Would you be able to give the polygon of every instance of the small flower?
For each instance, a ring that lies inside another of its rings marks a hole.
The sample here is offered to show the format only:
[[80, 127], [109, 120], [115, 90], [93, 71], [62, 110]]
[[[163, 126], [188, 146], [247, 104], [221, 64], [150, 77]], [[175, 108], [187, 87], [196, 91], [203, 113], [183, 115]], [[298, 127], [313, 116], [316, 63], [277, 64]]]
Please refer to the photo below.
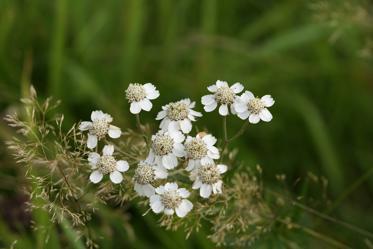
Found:
[[214, 145], [217, 140], [214, 136], [210, 135], [203, 135], [200, 132], [196, 137], [192, 137], [188, 136], [184, 144], [185, 150], [185, 156], [188, 160], [188, 165], [186, 170], [190, 171], [197, 167], [201, 165], [205, 165], [213, 163], [213, 159], [219, 159], [220, 156], [219, 151]]
[[153, 100], [159, 97], [159, 92], [153, 84], [149, 83], [142, 85], [138, 83], [130, 83], [126, 91], [126, 97], [130, 104], [131, 102], [130, 108], [130, 112], [134, 114], [138, 114], [141, 110], [150, 111], [152, 107], [152, 104], [150, 100]]
[[240, 93], [244, 88], [241, 83], [235, 83], [230, 88], [227, 82], [218, 80], [215, 85], [210, 85], [207, 89], [214, 94], [212, 94], [203, 96], [201, 99], [203, 105], [206, 112], [211, 112], [216, 109], [217, 105], [220, 104], [219, 110], [219, 114], [226, 117], [229, 113], [228, 108], [229, 105], [231, 110], [232, 114], [236, 113], [234, 109], [234, 104], [238, 98], [236, 94]]
[[182, 143], [185, 138], [183, 134], [179, 131], [164, 131], [160, 130], [157, 134], [152, 136], [152, 144], [150, 152], [147, 161], [154, 162], [158, 166], [164, 167], [166, 169], [171, 169], [175, 168], [178, 164], [177, 157], [184, 157], [184, 147]]
[[223, 183], [221, 179], [221, 175], [227, 171], [227, 166], [222, 164], [215, 165], [214, 163], [211, 164], [203, 165], [195, 169], [191, 173], [191, 178], [194, 182], [192, 188], [195, 189], [200, 189], [200, 196], [204, 198], [209, 198], [212, 193], [217, 194], [222, 192], [222, 185]]
[[267, 108], [272, 106], [275, 102], [270, 95], [266, 95], [261, 98], [255, 97], [250, 91], [246, 91], [239, 97], [239, 101], [235, 102], [235, 109], [237, 112], [238, 117], [244, 120], [248, 119], [250, 123], [256, 124], [261, 120], [267, 122], [272, 121], [272, 115]]
[[176, 215], [181, 218], [186, 216], [188, 212], [192, 211], [193, 205], [189, 200], [185, 199], [188, 198], [190, 194], [189, 191], [184, 188], [178, 188], [178, 185], [175, 183], [166, 183], [166, 184], [155, 189], [156, 194], [150, 197], [150, 206], [154, 213], [159, 213], [163, 212], [167, 215], [173, 215], [176, 211]]
[[109, 124], [113, 121], [113, 118], [108, 114], [104, 113], [101, 111], [93, 111], [91, 114], [91, 118], [92, 122], [88, 121], [83, 121], [79, 126], [79, 130], [84, 131], [89, 130], [87, 142], [87, 146], [90, 150], [96, 147], [99, 140], [103, 139], [106, 135], [107, 134], [112, 138], [119, 138], [121, 134], [121, 132], [120, 128]]
[[146, 161], [142, 161], [140, 162], [139, 162], [138, 166], [135, 171], [133, 179], [134, 181], [134, 189], [138, 194], [140, 196], [144, 196], [149, 197], [155, 194], [155, 189], [152, 184], [158, 179], [166, 179], [168, 174], [166, 170], [162, 167], [157, 166]]
[[101, 181], [104, 175], [109, 174], [111, 181], [115, 184], [119, 184], [123, 179], [123, 175], [119, 172], [124, 172], [128, 170], [129, 166], [127, 161], [122, 160], [116, 161], [114, 157], [113, 158], [114, 146], [112, 145], [105, 145], [103, 149], [103, 154], [101, 157], [98, 153], [94, 152], [89, 153], [88, 159], [89, 163], [94, 171], [90, 175], [90, 181], [96, 184]]
[[156, 120], [162, 120], [160, 124], [160, 128], [167, 131], [171, 129], [181, 130], [182, 132], [186, 134], [190, 132], [192, 128], [192, 124], [191, 121], [196, 121], [195, 117], [201, 117], [202, 115], [201, 113], [195, 111], [191, 109], [195, 107], [195, 102], [193, 102], [189, 99], [184, 99], [179, 101], [170, 103], [162, 107], [162, 111], [158, 113]]

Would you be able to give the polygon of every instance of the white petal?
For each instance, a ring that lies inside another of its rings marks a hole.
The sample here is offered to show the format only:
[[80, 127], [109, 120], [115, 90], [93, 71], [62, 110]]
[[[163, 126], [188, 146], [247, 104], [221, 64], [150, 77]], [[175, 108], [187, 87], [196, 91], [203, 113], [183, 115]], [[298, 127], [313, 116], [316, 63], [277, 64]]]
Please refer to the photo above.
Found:
[[200, 162], [201, 162], [202, 165], [206, 165], [214, 163], [213, 162], [213, 161], [210, 157], [206, 156], [202, 158]]
[[241, 113], [247, 111], [248, 107], [247, 108], [247, 104], [245, 104], [245, 103], [241, 101], [236, 101], [238, 102], [235, 102], [233, 106], [234, 106], [235, 110], [237, 113]]
[[200, 196], [204, 198], [208, 198], [211, 195], [212, 189], [211, 185], [203, 184], [202, 185], [200, 188]]
[[174, 214], [174, 210], [173, 209], [169, 209], [165, 208], [164, 211], [165, 214], [168, 215], [173, 215]]
[[271, 96], [272, 95], [266, 95], [261, 98], [261, 99], [266, 107], [271, 107], [275, 102]]
[[177, 190], [178, 194], [183, 198], [188, 198], [190, 194], [190, 192], [184, 188], [181, 188]]
[[156, 193], [161, 195], [162, 194], [165, 192], [165, 187], [164, 186], [160, 186], [155, 189]]
[[161, 111], [157, 114], [156, 120], [160, 120], [166, 117], [167, 113], [168, 112], [163, 110]]
[[103, 149], [103, 155], [110, 156], [113, 154], [114, 150], [114, 146], [112, 145], [105, 145]]
[[202, 182], [200, 180], [196, 180], [193, 184], [192, 189], [198, 189], [202, 186]]
[[206, 135], [201, 139], [207, 144], [205, 145], [212, 146], [217, 142], [217, 139], [213, 136], [209, 134], [207, 135]]
[[249, 91], [245, 91], [241, 96], [241, 100], [242, 100], [247, 103], [248, 101], [256, 97], [254, 95], [253, 93]]
[[139, 184], [135, 182], [134, 185], [134, 189], [139, 196], [145, 196], [145, 194], [143, 190], [143, 185]]
[[217, 90], [217, 85], [215, 84], [213, 85], [211, 85], [207, 87], [208, 91], [211, 91], [209, 92], [215, 93]]
[[103, 177], [103, 175], [100, 171], [96, 170], [91, 173], [89, 178], [91, 182], [95, 183], [95, 184], [101, 181]]
[[218, 164], [217, 167], [218, 170], [220, 174], [222, 174], [226, 172], [227, 170], [227, 166], [222, 164]]
[[90, 165], [95, 166], [96, 166], [96, 165], [98, 162], [100, 158], [100, 155], [99, 154], [95, 152], [91, 152], [91, 154], [90, 152], [88, 156], [88, 160], [90, 164]]
[[142, 186], [143, 194], [147, 197], [149, 197], [155, 194], [155, 191], [153, 186], [149, 184], [144, 185]]
[[181, 121], [180, 122], [180, 127], [183, 132], [183, 133], [187, 134], [188, 133], [192, 130], [192, 125], [190, 120], [189, 119], [185, 119]]
[[114, 171], [110, 173], [110, 177], [111, 181], [115, 184], [118, 184], [122, 182], [123, 178], [122, 174], [118, 171]]
[[167, 169], [172, 169], [176, 167], [178, 163], [176, 156], [172, 154], [169, 154], [162, 157], [162, 165]]
[[178, 188], [178, 187], [177, 183], [173, 183], [175, 182], [171, 183], [166, 183], [165, 186], [164, 185], [166, 191], [170, 191], [177, 190]]
[[212, 190], [214, 194], [217, 194], [222, 193], [222, 185], [223, 183], [220, 179], [219, 181], [212, 185]]
[[184, 147], [181, 143], [175, 143], [174, 146], [173, 152], [177, 157], [181, 157], [185, 156], [185, 152]]
[[225, 81], [217, 80], [216, 83], [216, 85], [218, 88], [223, 87], [228, 87], [228, 83]]
[[97, 121], [102, 119], [106, 116], [105, 115], [102, 111], [93, 111], [91, 114], [91, 120], [93, 121]]
[[217, 106], [217, 101], [216, 103], [215, 99], [213, 103], [209, 105], [205, 105], [204, 108], [205, 111], [207, 112], [211, 112], [215, 110]]
[[124, 172], [128, 170], [129, 169], [129, 165], [127, 161], [122, 160], [118, 160], [120, 161], [117, 161], [116, 165], [116, 169], [120, 172]]
[[236, 92], [236, 94], [241, 92], [244, 88], [244, 86], [240, 83], [238, 82], [234, 84], [230, 87], [232, 89], [235, 94]]
[[201, 98], [201, 103], [204, 105], [208, 105], [212, 104], [215, 100], [214, 95], [213, 95], [209, 94], [211, 95], [206, 95]]
[[249, 117], [249, 122], [253, 124], [255, 124], [259, 122], [260, 120], [260, 119], [259, 115], [255, 114], [251, 114]]
[[268, 122], [271, 121], [273, 117], [272, 118], [272, 114], [267, 110], [269, 109], [265, 108], [264, 109], [260, 111], [259, 115], [261, 120], [266, 121], [264, 122]]
[[166, 179], [168, 175], [168, 173], [163, 167], [155, 166], [154, 165], [155, 171], [155, 177], [158, 179]]
[[146, 111], [150, 111], [152, 107], [152, 103], [149, 101], [151, 100], [149, 100], [145, 98], [146, 99], [141, 100], [139, 103], [140, 107], [144, 110]]
[[177, 215], [177, 216], [181, 218], [186, 216], [188, 212], [192, 211], [193, 205], [189, 200], [185, 200], [185, 198], [175, 210]]
[[97, 145], [97, 136], [95, 135], [88, 134], [87, 147], [90, 149], [92, 149], [96, 147]]
[[229, 114], [228, 110], [228, 106], [226, 104], [222, 104], [219, 108], [219, 114], [223, 116], [227, 116]]
[[151, 99], [155, 99], [158, 98], [160, 94], [159, 93], [159, 92], [154, 85], [150, 83], [147, 83], [143, 85], [144, 89], [145, 89], [146, 95], [147, 98], [153, 100]]
[[[158, 201], [154, 201], [151, 205], [151, 209], [152, 209], [154, 213], [159, 213], [163, 211], [164, 209], [164, 207], [160, 200]], [[156, 196], [158, 195], [154, 195], [151, 197]]]
[[195, 111], [190, 109], [189, 111], [191, 112], [189, 113], [193, 115], [191, 116], [202, 117], [203, 116], [202, 113]]
[[84, 122], [81, 122], [79, 126], [79, 130], [83, 131], [88, 130], [92, 128], [92, 122], [86, 121], [82, 121]]
[[109, 128], [108, 135], [112, 138], [119, 138], [121, 135], [121, 129], [118, 127], [112, 125], [111, 124]]
[[215, 159], [219, 159], [220, 157], [219, 153], [215, 153], [209, 150], [208, 150], [207, 154], [210, 158]]
[[141, 109], [141, 107], [139, 103], [140, 102], [132, 102], [130, 106], [130, 111], [132, 114], [136, 114], [140, 113]]
[[240, 119], [245, 120], [250, 116], [250, 112], [248, 111], [244, 111], [246, 112], [238, 113], [237, 115]]
[[190, 171], [194, 169], [195, 167], [195, 163], [196, 161], [192, 159], [189, 159], [188, 164], [188, 166], [186, 168], [187, 171]]
[[180, 131], [174, 131], [170, 130], [169, 133], [170, 136], [174, 139], [175, 143], [182, 143], [184, 141], [185, 137]]

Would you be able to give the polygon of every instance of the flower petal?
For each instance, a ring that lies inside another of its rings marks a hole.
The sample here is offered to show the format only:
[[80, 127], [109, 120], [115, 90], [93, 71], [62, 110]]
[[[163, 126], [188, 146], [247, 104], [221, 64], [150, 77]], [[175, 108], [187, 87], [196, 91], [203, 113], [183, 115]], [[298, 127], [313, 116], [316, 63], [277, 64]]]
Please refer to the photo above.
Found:
[[188, 133], [192, 130], [192, 125], [190, 120], [188, 119], [183, 119], [185, 120], [181, 120], [180, 123], [180, 127], [183, 133], [187, 134]]
[[244, 88], [244, 86], [240, 83], [238, 82], [234, 84], [230, 87], [235, 94], [240, 93]]
[[210, 197], [212, 190], [212, 189], [211, 185], [203, 184], [202, 185], [200, 188], [200, 196], [204, 198], [206, 198]]
[[121, 135], [121, 129], [118, 127], [111, 125], [110, 126], [108, 131], [108, 135], [112, 138], [119, 138]]
[[226, 104], [222, 104], [219, 108], [219, 114], [223, 116], [227, 116], [229, 114], [228, 110], [228, 106]]
[[83, 131], [88, 130], [92, 128], [92, 122], [86, 121], [82, 121], [84, 122], [81, 122], [79, 126], [79, 130]]
[[222, 164], [218, 164], [217, 167], [218, 170], [220, 174], [222, 174], [226, 172], [227, 170], [227, 166]]
[[158, 98], [160, 94], [158, 90], [156, 90], [156, 87], [154, 85], [150, 83], [147, 83], [143, 85], [143, 86], [145, 90], [146, 96], [147, 98], [152, 100], [153, 99], [154, 99]]
[[177, 157], [181, 157], [185, 156], [185, 152], [184, 147], [181, 143], [175, 143], [174, 146], [173, 152]]
[[128, 170], [129, 169], [129, 165], [127, 161], [122, 160], [118, 160], [120, 161], [117, 161], [116, 165], [116, 169], [120, 172], [124, 172]]
[[103, 175], [100, 171], [96, 170], [91, 173], [89, 178], [91, 182], [96, 184], [97, 183], [101, 181], [103, 177]]
[[250, 112], [248, 111], [244, 111], [246, 112], [238, 113], [237, 114], [237, 115], [240, 119], [245, 120], [250, 116]]
[[207, 112], [211, 112], [215, 110], [217, 106], [217, 101], [216, 103], [215, 99], [213, 103], [209, 105], [205, 105], [204, 108], [205, 111]]
[[181, 188], [177, 190], [178, 194], [183, 198], [188, 198], [190, 194], [190, 193], [187, 189], [183, 188]]
[[174, 183], [167, 183], [164, 185], [165, 189], [165, 191], [170, 191], [177, 190], [178, 188], [178, 187], [177, 183], [173, 182]]
[[217, 139], [213, 136], [209, 134], [207, 135], [206, 135], [201, 139], [209, 146], [213, 146], [217, 141]]
[[207, 87], [208, 91], [211, 91], [209, 92], [215, 93], [217, 90], [217, 85], [215, 84], [213, 85], [211, 85]]
[[174, 210], [173, 209], [169, 209], [165, 208], [164, 211], [165, 214], [168, 215], [173, 215], [174, 214]]
[[144, 185], [142, 186], [143, 194], [147, 197], [149, 197], [155, 194], [155, 190], [153, 186], [149, 184]]
[[267, 108], [264, 108], [264, 109], [260, 111], [259, 115], [261, 120], [266, 121], [264, 122], [268, 122], [271, 121], [273, 117], [271, 113], [269, 112]]
[[202, 186], [202, 182], [199, 180], [197, 180], [193, 183], [192, 188], [193, 189], [198, 189]]
[[[155, 201], [150, 205], [152, 210], [153, 210], [154, 213], [159, 213], [163, 211], [164, 209], [164, 207], [161, 201], [159, 200], [157, 201]], [[155, 196], [159, 197], [158, 195], [154, 195], [151, 197]]]
[[111, 181], [115, 184], [118, 184], [122, 182], [123, 178], [122, 174], [118, 171], [114, 171], [110, 173], [110, 177]]
[[246, 104], [242, 101], [236, 101], [233, 105], [235, 110], [237, 113], [241, 113], [247, 111], [248, 107], [247, 108], [247, 104]]
[[140, 102], [132, 102], [130, 106], [130, 111], [132, 114], [136, 114], [140, 113], [141, 109], [141, 107], [139, 103]]
[[253, 124], [255, 124], [259, 122], [260, 120], [260, 119], [259, 115], [255, 114], [251, 114], [249, 117], [249, 122]]
[[91, 116], [91, 120], [93, 121], [97, 121], [102, 119], [106, 116], [105, 115], [102, 111], [98, 110], [96, 111], [92, 111]]
[[90, 164], [90, 165], [95, 166], [96, 166], [99, 160], [100, 160], [100, 156], [99, 154], [95, 152], [91, 152], [91, 154], [90, 152], [88, 156], [88, 160]]
[[177, 216], [181, 218], [185, 217], [187, 214], [187, 213], [191, 211], [193, 207], [193, 205], [189, 200], [183, 199], [185, 200], [182, 200], [179, 206], [175, 209], [176, 213]]
[[271, 107], [275, 102], [271, 96], [272, 95], [266, 95], [261, 98], [261, 99], [266, 107]]
[[141, 100], [139, 103], [140, 107], [144, 110], [146, 111], [150, 111], [152, 107], [152, 102], [151, 104], [150, 100], [145, 98], [146, 99]]
[[217, 80], [216, 83], [216, 85], [218, 88], [223, 87], [228, 87], [228, 83], [225, 81]]
[[160, 120], [166, 117], [167, 113], [167, 111], [163, 110], [161, 111], [157, 114], [156, 120]]
[[177, 158], [174, 154], [169, 154], [162, 157], [162, 165], [167, 169], [172, 169], [176, 167], [178, 163]]
[[91, 149], [95, 148], [97, 145], [97, 137], [96, 135], [88, 134], [87, 145], [88, 148]]
[[210, 94], [211, 95], [206, 95], [201, 98], [201, 103], [204, 105], [208, 105], [212, 104], [215, 100], [214, 95]]
[[105, 145], [103, 149], [103, 155], [110, 156], [113, 154], [114, 150], [114, 146], [112, 145]]

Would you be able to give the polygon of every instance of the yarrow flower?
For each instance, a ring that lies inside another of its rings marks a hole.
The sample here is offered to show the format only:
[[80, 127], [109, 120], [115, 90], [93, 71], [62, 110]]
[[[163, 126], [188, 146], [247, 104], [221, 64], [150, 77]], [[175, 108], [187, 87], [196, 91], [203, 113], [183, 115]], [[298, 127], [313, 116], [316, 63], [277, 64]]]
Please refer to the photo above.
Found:
[[235, 110], [237, 111], [237, 115], [243, 120], [248, 119], [250, 123], [256, 124], [261, 120], [267, 122], [272, 121], [272, 115], [267, 108], [272, 106], [275, 102], [270, 95], [266, 95], [261, 98], [255, 97], [254, 94], [249, 91], [245, 91], [239, 98], [239, 100], [235, 104]]
[[113, 118], [108, 114], [104, 113], [101, 111], [93, 111], [91, 114], [91, 118], [92, 122], [88, 121], [83, 121], [79, 126], [79, 130], [84, 131], [89, 130], [87, 142], [87, 146], [90, 150], [96, 147], [99, 140], [103, 139], [107, 134], [112, 138], [118, 138], [121, 136], [121, 132], [120, 128], [109, 124], [113, 121]]
[[150, 206], [154, 213], [159, 213], [163, 212], [167, 215], [173, 215], [176, 211], [176, 215], [181, 218], [186, 216], [188, 212], [192, 211], [193, 205], [189, 200], [185, 199], [188, 198], [190, 194], [189, 191], [184, 188], [178, 188], [178, 185], [175, 183], [166, 183], [166, 184], [155, 189], [156, 194], [150, 197]]
[[152, 107], [152, 104], [150, 100], [153, 100], [159, 97], [159, 92], [153, 84], [149, 83], [142, 85], [138, 83], [130, 83], [125, 93], [126, 97], [130, 104], [130, 112], [134, 114], [138, 114], [141, 110], [150, 111]]
[[167, 131], [171, 129], [181, 130], [182, 132], [186, 134], [190, 132], [192, 128], [192, 121], [196, 121], [195, 117], [201, 117], [202, 115], [201, 113], [195, 111], [191, 109], [195, 107], [195, 102], [193, 102], [189, 99], [184, 99], [179, 101], [170, 103], [162, 107], [162, 111], [159, 112], [155, 120], [162, 120], [160, 124], [160, 128]]
[[213, 159], [219, 159], [220, 157], [219, 150], [213, 145], [216, 143], [217, 139], [213, 136], [209, 134], [200, 133], [195, 137], [188, 136], [184, 144], [185, 150], [185, 156], [188, 160], [188, 165], [186, 170], [190, 171], [197, 167], [201, 165], [205, 165], [213, 163]]
[[183, 134], [179, 131], [161, 131], [156, 134], [152, 136], [152, 144], [151, 149], [148, 156], [147, 161], [152, 162], [159, 166], [163, 167], [166, 169], [171, 169], [175, 168], [178, 164], [178, 157], [184, 157], [184, 147], [182, 143], [185, 138]]
[[216, 109], [217, 106], [220, 105], [219, 110], [219, 114], [226, 117], [229, 113], [228, 107], [230, 107], [231, 113], [235, 114], [234, 104], [237, 100], [238, 96], [236, 94], [240, 93], [244, 88], [241, 83], [235, 83], [230, 88], [227, 82], [218, 80], [216, 84], [212, 85], [207, 88], [212, 94], [206, 95], [201, 98], [201, 101], [204, 106], [204, 110], [207, 112], [211, 112]]
[[212, 164], [202, 165], [194, 169], [191, 173], [191, 178], [194, 182], [192, 188], [195, 189], [200, 189], [200, 196], [204, 198], [209, 198], [212, 193], [217, 194], [222, 192], [222, 185], [223, 183], [221, 179], [221, 175], [227, 171], [227, 166], [222, 164], [217, 165], [214, 163], [210, 163]]
[[128, 162], [123, 160], [116, 161], [114, 157], [113, 158], [114, 146], [112, 145], [105, 145], [103, 149], [103, 154], [101, 157], [98, 153], [94, 152], [89, 153], [88, 159], [89, 163], [94, 171], [91, 173], [89, 178], [91, 182], [96, 183], [100, 182], [105, 174], [110, 174], [110, 179], [114, 184], [118, 184], [122, 182], [123, 178], [121, 172], [126, 172], [129, 168]]
[[155, 194], [155, 189], [152, 184], [158, 179], [166, 179], [168, 174], [166, 170], [162, 167], [160, 167], [146, 161], [140, 161], [137, 168], [136, 168], [133, 179], [134, 183], [134, 189], [137, 193], [140, 196], [144, 196], [149, 197]]

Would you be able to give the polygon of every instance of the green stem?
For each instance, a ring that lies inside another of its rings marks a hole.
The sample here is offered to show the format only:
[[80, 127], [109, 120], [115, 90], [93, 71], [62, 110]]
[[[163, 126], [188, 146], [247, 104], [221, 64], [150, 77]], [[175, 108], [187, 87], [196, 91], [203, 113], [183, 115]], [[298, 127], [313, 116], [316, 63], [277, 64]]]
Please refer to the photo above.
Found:
[[136, 119], [137, 125], [140, 131], [142, 132], [143, 131], [143, 127], [141, 123], [140, 116], [139, 114], [136, 114]]
[[246, 130], [249, 124], [249, 123], [248, 119], [241, 127], [239, 131], [232, 137], [227, 141], [230, 142], [242, 135]]

